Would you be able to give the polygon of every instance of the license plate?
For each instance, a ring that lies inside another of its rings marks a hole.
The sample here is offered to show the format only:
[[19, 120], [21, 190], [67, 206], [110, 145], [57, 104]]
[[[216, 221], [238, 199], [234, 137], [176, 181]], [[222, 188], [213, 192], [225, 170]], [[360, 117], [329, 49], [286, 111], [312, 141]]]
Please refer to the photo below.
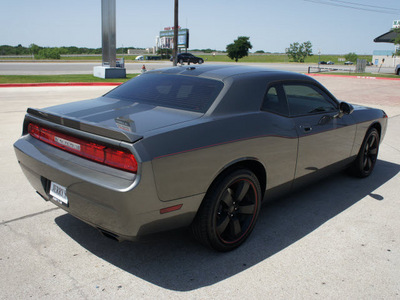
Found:
[[66, 193], [66, 187], [64, 187], [54, 182], [51, 182], [50, 189], [50, 194], [53, 198], [53, 199], [62, 204], [68, 206], [68, 199]]

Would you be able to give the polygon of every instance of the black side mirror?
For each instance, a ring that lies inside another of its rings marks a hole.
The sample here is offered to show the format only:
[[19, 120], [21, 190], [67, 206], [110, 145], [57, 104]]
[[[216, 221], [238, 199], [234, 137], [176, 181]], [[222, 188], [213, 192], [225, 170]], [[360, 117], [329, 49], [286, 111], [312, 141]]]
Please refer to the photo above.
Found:
[[350, 104], [346, 102], [341, 102], [339, 106], [340, 112], [343, 114], [349, 115], [350, 114], [354, 111], [354, 107]]

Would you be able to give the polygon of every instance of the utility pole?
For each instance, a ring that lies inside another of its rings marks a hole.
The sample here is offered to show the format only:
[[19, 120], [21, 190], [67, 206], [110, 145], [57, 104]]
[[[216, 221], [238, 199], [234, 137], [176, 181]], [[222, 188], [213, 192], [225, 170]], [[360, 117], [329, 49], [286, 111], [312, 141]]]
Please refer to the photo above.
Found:
[[174, 41], [173, 58], [174, 56], [173, 62], [173, 66], [177, 66], [178, 45], [178, 0], [174, 0], [175, 3], [174, 8]]

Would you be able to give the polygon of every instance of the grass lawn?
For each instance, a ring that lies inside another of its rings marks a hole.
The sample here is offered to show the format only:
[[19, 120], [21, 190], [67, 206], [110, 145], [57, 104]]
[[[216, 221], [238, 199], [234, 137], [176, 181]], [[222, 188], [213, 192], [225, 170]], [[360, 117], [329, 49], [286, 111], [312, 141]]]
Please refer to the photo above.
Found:
[[105, 79], [99, 78], [94, 76], [90, 74], [78, 74], [76, 75], [73, 74], [69, 75], [0, 75], [0, 84], [3, 83], [52, 83], [75, 82], [124, 82], [132, 78], [137, 76], [139, 74], [127, 74], [127, 78]]
[[[239, 62], [267, 63], [288, 63], [290, 62], [287, 56], [283, 54], [264, 54], [262, 55], [250, 55], [239, 60]], [[318, 61], [331, 61], [335, 63], [335, 65], [344, 65], [344, 61], [339, 62], [339, 58], [343, 58], [344, 60], [344, 56], [338, 55], [321, 55], [320, 58], [317, 54], [306, 58], [304, 64], [314, 63], [318, 63]], [[203, 59], [207, 61], [218, 62], [234, 62], [226, 55], [200, 55]], [[372, 56], [368, 55], [360, 55], [359, 58], [361, 59], [365, 59], [368, 61], [372, 61]]]

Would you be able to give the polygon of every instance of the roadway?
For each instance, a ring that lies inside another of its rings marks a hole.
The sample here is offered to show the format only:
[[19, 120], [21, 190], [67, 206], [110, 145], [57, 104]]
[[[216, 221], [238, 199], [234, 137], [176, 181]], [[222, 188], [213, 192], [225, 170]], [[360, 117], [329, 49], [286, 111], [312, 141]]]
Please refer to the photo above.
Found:
[[[51, 75], [74, 74], [93, 74], [93, 67], [101, 65], [99, 62], [4, 62], [4, 61], [0, 63], [0, 75]], [[240, 63], [231, 62], [227, 63], [215, 62], [205, 62], [205, 64], [229, 64], [233, 65], [238, 64], [243, 64], [280, 70], [297, 72], [302, 73], [307, 73], [309, 66], [319, 66], [316, 64], [294, 63]], [[155, 62], [157, 61], [144, 61], [142, 62], [125, 63], [127, 73], [140, 73], [143, 64], [145, 65], [147, 70], [151, 70], [173, 66], [171, 62], [165, 61]], [[394, 68], [381, 68], [380, 70], [375, 66], [369, 66], [365, 71], [372, 73], [394, 73]], [[321, 65], [321, 67], [334, 67], [342, 69], [351, 70], [355, 68], [354, 66], [334, 65], [333, 66]]]

